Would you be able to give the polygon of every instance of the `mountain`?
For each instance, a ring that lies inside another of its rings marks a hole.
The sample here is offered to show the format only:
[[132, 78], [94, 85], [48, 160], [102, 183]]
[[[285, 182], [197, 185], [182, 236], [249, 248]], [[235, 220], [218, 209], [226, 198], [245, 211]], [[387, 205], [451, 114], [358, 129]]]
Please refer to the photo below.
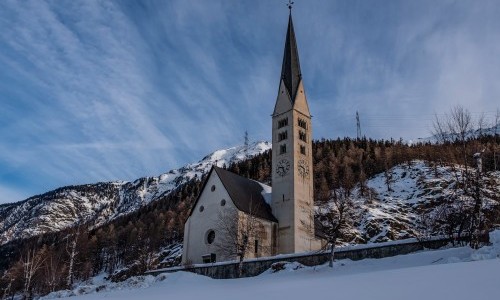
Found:
[[[194, 178], [200, 178], [209, 171], [213, 164], [221, 166], [244, 161], [271, 149], [271, 144], [267, 142], [257, 142], [245, 147], [241, 146], [215, 151], [198, 162], [168, 172], [157, 177], [144, 177], [131, 182], [118, 181], [65, 187], [15, 203], [0, 206], [0, 245], [13, 240], [49, 232], [56, 232], [81, 222], [89, 223], [93, 226], [102, 225], [134, 211], [168, 195], [179, 186]], [[364, 193], [357, 187], [350, 191], [353, 197], [358, 218], [350, 230], [350, 237], [344, 243], [370, 243], [414, 237], [421, 234], [424, 219], [435, 217], [453, 196], [470, 202], [457, 182], [461, 181], [462, 167], [452, 164], [440, 166], [420, 160], [414, 160], [407, 163], [397, 165], [368, 179]], [[500, 203], [500, 172], [490, 172], [489, 177], [482, 180], [485, 184], [482, 190], [486, 205], [498, 207]]]
[[144, 177], [131, 182], [121, 181], [62, 187], [44, 194], [31, 197], [21, 202], [0, 205], [0, 245], [16, 239], [25, 238], [49, 232], [55, 232], [75, 225], [79, 223], [89, 223], [93, 226], [102, 225], [121, 216], [128, 214], [168, 194], [180, 185], [194, 178], [199, 178], [210, 170], [211, 166], [215, 164], [219, 166], [228, 165], [232, 163], [242, 161], [271, 149], [271, 143], [263, 141], [251, 143], [248, 147], [241, 146], [215, 151], [198, 162], [173, 170], [156, 177]]

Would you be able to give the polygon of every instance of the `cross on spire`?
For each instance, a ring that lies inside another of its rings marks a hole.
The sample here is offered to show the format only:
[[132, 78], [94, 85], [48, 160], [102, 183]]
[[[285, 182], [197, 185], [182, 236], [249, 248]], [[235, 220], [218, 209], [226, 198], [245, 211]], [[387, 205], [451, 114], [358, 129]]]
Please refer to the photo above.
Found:
[[286, 4], [290, 11], [290, 14], [293, 7], [294, 2], [290, 0], [289, 0], [287, 4]]

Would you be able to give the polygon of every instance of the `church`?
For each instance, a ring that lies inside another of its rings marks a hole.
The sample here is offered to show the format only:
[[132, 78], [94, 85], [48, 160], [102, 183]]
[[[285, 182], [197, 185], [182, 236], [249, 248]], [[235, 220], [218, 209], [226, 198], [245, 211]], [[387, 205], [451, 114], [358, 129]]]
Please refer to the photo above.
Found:
[[262, 183], [245, 178], [216, 166], [212, 167], [185, 224], [182, 264], [214, 262], [261, 257], [318, 250], [324, 245], [324, 241], [314, 233], [314, 208], [312, 154], [312, 126], [310, 113], [302, 79], [296, 38], [290, 8], [283, 58], [281, 76], [278, 93], [272, 116], [272, 188]]

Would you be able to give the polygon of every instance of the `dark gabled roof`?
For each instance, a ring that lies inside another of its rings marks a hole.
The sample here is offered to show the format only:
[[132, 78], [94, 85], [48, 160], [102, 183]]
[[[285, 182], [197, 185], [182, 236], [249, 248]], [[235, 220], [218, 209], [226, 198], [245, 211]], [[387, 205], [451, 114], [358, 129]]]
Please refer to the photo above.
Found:
[[214, 166], [213, 168], [221, 180], [229, 195], [238, 209], [246, 213], [250, 213], [260, 218], [275, 222], [279, 222], [272, 213], [270, 205], [266, 203], [262, 194], [263, 188], [258, 182], [248, 179], [226, 170]]
[[257, 217], [277, 223], [278, 221], [272, 213], [270, 205], [266, 203], [262, 194], [263, 188], [258, 182], [243, 177], [218, 167], [213, 166], [209, 173], [189, 214], [190, 217], [199, 200], [202, 193], [205, 189], [212, 172], [216, 172], [234, 204], [237, 208], [239, 210], [246, 213], [251, 213]]
[[288, 26], [286, 37], [283, 60], [281, 76], [291, 98], [292, 104], [294, 103], [298, 88], [298, 86], [301, 80], [301, 75], [299, 59], [298, 50], [296, 41], [291, 13], [290, 12]]

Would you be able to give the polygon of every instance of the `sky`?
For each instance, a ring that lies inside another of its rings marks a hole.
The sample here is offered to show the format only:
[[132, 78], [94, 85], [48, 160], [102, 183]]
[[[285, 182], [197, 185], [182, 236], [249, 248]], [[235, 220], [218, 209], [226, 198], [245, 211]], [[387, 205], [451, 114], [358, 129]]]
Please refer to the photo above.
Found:
[[[153, 176], [198, 160], [212, 151], [242, 144], [246, 129], [251, 141], [271, 139], [271, 115], [277, 95], [288, 14], [285, 0], [240, 0], [99, 1], [95, 0], [24, 1], [0, 0], [0, 203], [16, 202], [61, 186]], [[372, 138], [411, 139], [430, 136], [432, 116], [446, 114], [453, 106], [462, 105], [476, 117], [484, 113], [490, 123], [500, 105], [500, 2], [496, 0], [433, 1], [295, 0], [293, 15], [303, 79], [313, 119], [314, 139], [356, 136], [356, 110], [360, 114], [362, 134]]]

